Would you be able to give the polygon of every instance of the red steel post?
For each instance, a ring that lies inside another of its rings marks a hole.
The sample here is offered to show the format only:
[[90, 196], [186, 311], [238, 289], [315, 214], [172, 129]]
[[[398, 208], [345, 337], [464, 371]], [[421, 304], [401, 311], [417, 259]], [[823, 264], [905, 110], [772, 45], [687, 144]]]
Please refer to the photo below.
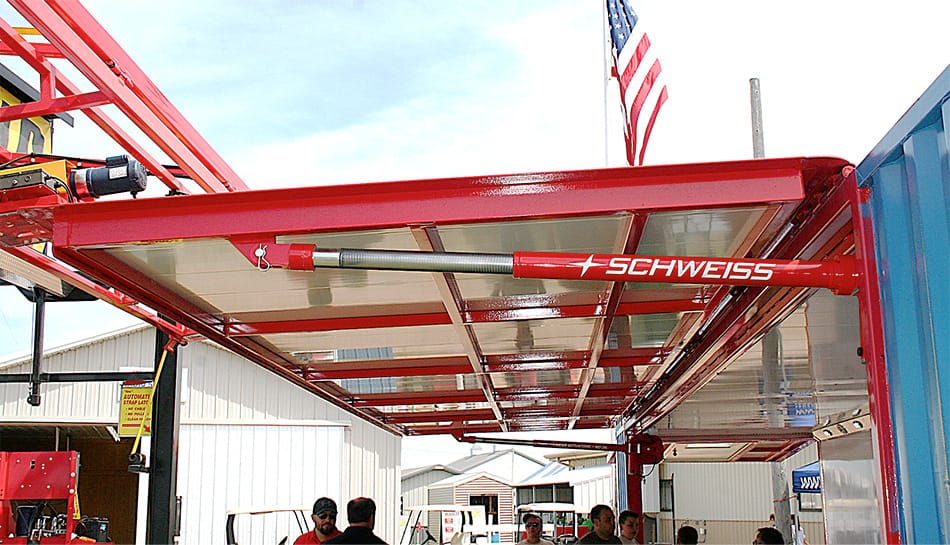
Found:
[[882, 497], [880, 502], [885, 543], [896, 544], [901, 542], [897, 470], [894, 448], [895, 440], [891, 414], [889, 385], [885, 357], [882, 307], [874, 248], [873, 226], [869, 213], [862, 213], [862, 206], [866, 201], [861, 189], [857, 188], [856, 176], [853, 168], [848, 167], [844, 172], [851, 201], [852, 219], [855, 236], [855, 247], [858, 269], [861, 273], [858, 294], [862, 358], [866, 363], [868, 383], [869, 404], [874, 432], [874, 452], [879, 463]]

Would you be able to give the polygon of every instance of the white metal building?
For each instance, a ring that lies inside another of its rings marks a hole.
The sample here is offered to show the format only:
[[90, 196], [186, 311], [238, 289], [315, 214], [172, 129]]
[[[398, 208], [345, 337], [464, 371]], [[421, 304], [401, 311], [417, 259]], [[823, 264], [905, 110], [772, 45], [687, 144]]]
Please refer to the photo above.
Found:
[[579, 513], [589, 513], [592, 507], [599, 504], [605, 504], [617, 509], [616, 497], [617, 483], [615, 466], [611, 464], [589, 466], [573, 469], [559, 462], [552, 462], [533, 475], [517, 483], [517, 504], [552, 502], [573, 503]]
[[[725, 544], [750, 542], [754, 536], [756, 529], [768, 525], [769, 515], [774, 512], [771, 484], [771, 464], [762, 462], [688, 462], [680, 463], [665, 461], [657, 467], [658, 478], [672, 484], [671, 510], [650, 513], [644, 500], [644, 511], [658, 517], [660, 522], [659, 542], [671, 542], [674, 530], [686, 523], [695, 527], [701, 532], [701, 542]], [[790, 493], [788, 499], [791, 503], [791, 512], [799, 516], [809, 541], [813, 545], [824, 543], [824, 529], [821, 509], [801, 509], [797, 496]], [[817, 460], [817, 447], [813, 444], [781, 462], [785, 476], [790, 482], [792, 470]]]
[[403, 507], [412, 507], [425, 505], [429, 502], [428, 495], [428, 486], [451, 476], [462, 473], [448, 466], [438, 465], [431, 465], [422, 467], [403, 470], [401, 477], [402, 501]]
[[[344, 514], [347, 500], [359, 496], [373, 497], [378, 506], [376, 533], [391, 543], [397, 538], [400, 476], [400, 438], [329, 403], [246, 360], [207, 343], [196, 342], [179, 348], [182, 399], [177, 492], [182, 499], [181, 544], [224, 543], [225, 510], [251, 505], [311, 505], [318, 496], [334, 497]], [[110, 383], [49, 383], [42, 385], [42, 403], [38, 408], [26, 404], [26, 384], [0, 384], [0, 450], [80, 449], [82, 468], [99, 468], [101, 457], [126, 462], [132, 440], [116, 441], [111, 437], [118, 420], [120, 384]], [[155, 331], [141, 326], [52, 351], [43, 356], [43, 372], [153, 370]], [[121, 469], [92, 475], [80, 469], [80, 487], [83, 512], [109, 517], [113, 524], [131, 520], [137, 542], [144, 542], [146, 476], [136, 477]], [[29, 358], [0, 363], [0, 373], [29, 373]], [[132, 500], [114, 501], [124, 493]], [[345, 514], [338, 523], [345, 526]]]

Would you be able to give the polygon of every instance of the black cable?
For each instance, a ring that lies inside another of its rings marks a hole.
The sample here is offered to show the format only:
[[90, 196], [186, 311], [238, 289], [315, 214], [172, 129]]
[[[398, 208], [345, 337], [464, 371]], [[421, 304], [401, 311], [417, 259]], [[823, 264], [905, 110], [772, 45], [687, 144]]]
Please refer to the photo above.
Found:
[[32, 152], [31, 154], [25, 155], [20, 156], [12, 159], [2, 164], [0, 164], [0, 169], [4, 168], [18, 161], [27, 157], [33, 157], [33, 156]]
[[61, 187], [65, 192], [70, 203], [75, 202], [74, 196], [68, 185], [62, 180], [58, 178], [50, 176], [53, 181], [53, 187]]

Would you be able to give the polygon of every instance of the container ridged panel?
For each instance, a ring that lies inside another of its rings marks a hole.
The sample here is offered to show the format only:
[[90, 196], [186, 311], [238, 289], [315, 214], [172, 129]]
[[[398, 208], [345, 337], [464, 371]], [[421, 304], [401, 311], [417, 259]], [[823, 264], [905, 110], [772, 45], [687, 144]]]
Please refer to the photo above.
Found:
[[859, 186], [868, 189], [868, 202], [860, 209], [863, 216], [871, 219], [881, 295], [886, 366], [891, 400], [899, 499], [895, 499], [904, 541], [911, 543], [946, 543], [950, 538], [950, 499], [948, 461], [950, 454], [950, 358], [950, 260], [950, 143], [950, 70], [948, 66], [857, 168]]

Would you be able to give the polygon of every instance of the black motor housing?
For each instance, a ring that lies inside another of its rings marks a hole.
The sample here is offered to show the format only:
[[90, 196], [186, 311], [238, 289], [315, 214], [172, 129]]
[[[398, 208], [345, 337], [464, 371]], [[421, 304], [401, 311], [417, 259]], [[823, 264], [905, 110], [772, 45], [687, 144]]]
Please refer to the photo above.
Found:
[[70, 174], [70, 188], [79, 199], [96, 198], [101, 196], [126, 192], [131, 192], [133, 196], [145, 189], [147, 180], [147, 171], [141, 163], [126, 155], [120, 155], [107, 158], [104, 167], [73, 170]]

